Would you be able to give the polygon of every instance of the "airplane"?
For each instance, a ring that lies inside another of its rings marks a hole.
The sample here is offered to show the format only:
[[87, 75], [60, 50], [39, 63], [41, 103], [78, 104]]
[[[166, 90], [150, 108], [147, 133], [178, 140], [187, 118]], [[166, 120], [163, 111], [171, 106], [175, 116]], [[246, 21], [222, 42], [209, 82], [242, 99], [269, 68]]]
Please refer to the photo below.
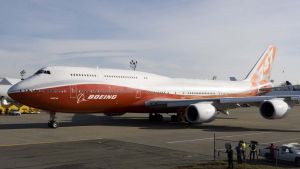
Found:
[[52, 66], [43, 68], [39, 70], [33, 75], [11, 87], [8, 92], [9, 96], [23, 104], [48, 111], [50, 115], [50, 119], [47, 125], [51, 128], [57, 128], [59, 124], [56, 120], [56, 112], [77, 113], [103, 113], [111, 116], [124, 114], [128, 112], [145, 113], [149, 113], [149, 119], [152, 121], [159, 121], [163, 118], [161, 113], [177, 113], [171, 116], [171, 121], [180, 121], [184, 120], [189, 123], [206, 123], [215, 120], [219, 112], [227, 113], [231, 109], [246, 106], [258, 106], [262, 116], [267, 119], [279, 119], [285, 117], [289, 109], [299, 102], [299, 96], [290, 95], [277, 97], [275, 96], [260, 96], [267, 91], [260, 89], [267, 89], [273, 87], [270, 81], [272, 65], [274, 61], [277, 48], [271, 45], [265, 51], [251, 70], [244, 80], [238, 81], [202, 80], [194, 79], [172, 78], [155, 74], [131, 70], [105, 69], [77, 67]]
[[21, 79], [9, 78], [1, 78], [0, 81], [0, 106], [8, 107], [13, 101], [13, 99], [8, 96], [8, 89], [20, 81], [21, 81]]

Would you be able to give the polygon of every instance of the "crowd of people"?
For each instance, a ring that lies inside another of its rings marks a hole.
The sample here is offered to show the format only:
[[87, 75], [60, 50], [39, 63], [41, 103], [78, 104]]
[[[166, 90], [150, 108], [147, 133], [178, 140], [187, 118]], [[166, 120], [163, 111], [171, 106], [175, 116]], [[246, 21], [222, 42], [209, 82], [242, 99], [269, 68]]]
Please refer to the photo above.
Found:
[[[258, 158], [258, 152], [257, 148], [258, 142], [256, 141], [251, 141], [247, 147], [247, 143], [244, 141], [242, 140], [238, 142], [238, 144], [235, 148], [237, 163], [240, 164], [241, 164], [247, 160], [246, 154], [247, 156], [247, 151], [249, 151], [249, 159], [250, 161], [257, 160]], [[234, 151], [231, 144], [230, 143], [226, 143], [225, 146], [227, 155], [228, 163], [228, 169], [232, 169], [233, 167], [233, 159]], [[275, 150], [276, 148], [274, 144], [271, 144], [270, 147], [268, 147], [270, 150], [270, 157], [271, 159], [275, 159]]]

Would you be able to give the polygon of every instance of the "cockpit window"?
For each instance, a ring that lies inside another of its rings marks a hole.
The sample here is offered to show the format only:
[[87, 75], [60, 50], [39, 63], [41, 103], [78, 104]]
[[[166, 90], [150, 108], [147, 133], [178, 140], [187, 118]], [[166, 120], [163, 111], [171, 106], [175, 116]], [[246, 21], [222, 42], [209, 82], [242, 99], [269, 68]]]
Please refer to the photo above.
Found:
[[42, 70], [38, 70], [35, 74], [37, 75], [38, 74], [50, 74], [52, 73], [48, 70], [40, 69]]

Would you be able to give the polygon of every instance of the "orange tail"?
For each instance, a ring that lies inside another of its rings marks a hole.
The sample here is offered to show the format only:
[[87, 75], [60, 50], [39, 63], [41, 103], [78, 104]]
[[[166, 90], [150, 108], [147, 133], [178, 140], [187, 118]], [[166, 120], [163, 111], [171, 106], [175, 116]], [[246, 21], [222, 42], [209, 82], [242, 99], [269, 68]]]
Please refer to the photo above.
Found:
[[269, 46], [265, 51], [258, 61], [249, 73], [245, 79], [245, 81], [247, 81], [251, 82], [252, 86], [256, 88], [260, 88], [268, 86], [272, 83], [270, 83], [271, 77], [271, 71], [277, 49], [275, 46]]

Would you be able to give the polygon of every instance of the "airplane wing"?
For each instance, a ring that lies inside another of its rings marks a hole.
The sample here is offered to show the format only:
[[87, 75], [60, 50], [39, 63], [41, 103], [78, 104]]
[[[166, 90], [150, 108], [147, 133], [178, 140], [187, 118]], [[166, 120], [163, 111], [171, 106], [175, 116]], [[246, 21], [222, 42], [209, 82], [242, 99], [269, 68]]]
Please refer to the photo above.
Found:
[[168, 108], [172, 108], [187, 107], [192, 104], [194, 104], [204, 102], [213, 104], [216, 108], [220, 110], [229, 109], [240, 107], [243, 107], [247, 105], [255, 106], [259, 106], [262, 102], [273, 99], [281, 99], [288, 103], [290, 105], [300, 104], [300, 95], [281, 95], [279, 96], [259, 96], [251, 97], [229, 98], [224, 98], [202, 99], [186, 99], [182, 100], [170, 99], [152, 100], [148, 101], [145, 103], [148, 107], [156, 109], [164, 108], [164, 109]]

